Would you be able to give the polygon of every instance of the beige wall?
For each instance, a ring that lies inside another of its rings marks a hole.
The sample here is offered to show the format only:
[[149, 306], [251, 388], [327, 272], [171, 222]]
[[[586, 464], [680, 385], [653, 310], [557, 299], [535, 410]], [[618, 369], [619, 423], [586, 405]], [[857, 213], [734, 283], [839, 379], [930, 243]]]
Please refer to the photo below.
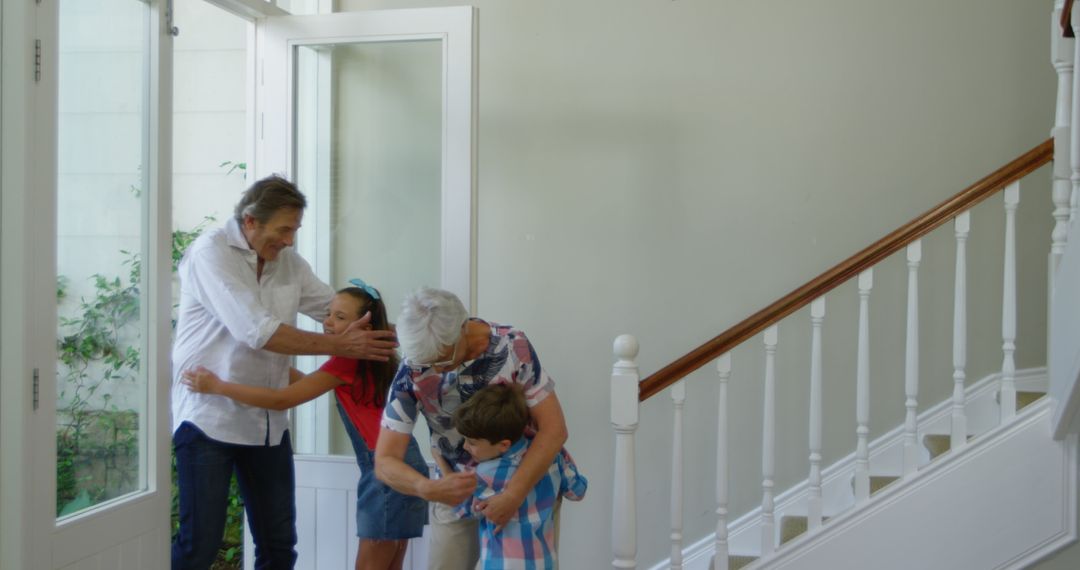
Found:
[[[590, 496], [565, 510], [562, 553], [577, 568], [602, 568], [611, 562], [606, 535], [611, 511], [612, 437], [608, 413], [611, 342], [620, 333], [633, 333], [641, 340], [641, 369], [648, 374], [1046, 138], [1053, 121], [1054, 79], [1047, 48], [1051, 1], [973, 0], [872, 3], [849, 0], [795, 1], [629, 0], [479, 0], [478, 312], [483, 317], [517, 325], [527, 331], [557, 384], [572, 436], [568, 444], [591, 483]], [[902, 394], [904, 263], [894, 258], [878, 270], [873, 301], [873, 436], [900, 423], [902, 408], [892, 400]], [[1000, 365], [1000, 196], [976, 210], [971, 247], [973, 262], [971, 382]], [[1048, 175], [1044, 170], [1025, 187], [1020, 213], [1021, 292], [1019, 366], [1043, 363], [1045, 315], [1041, 313], [1050, 212]], [[853, 450], [855, 291], [849, 284], [830, 296], [826, 330], [826, 463]], [[777, 490], [806, 477], [806, 316], [802, 312], [781, 327]], [[924, 244], [923, 408], [948, 397], [952, 246], [948, 228]], [[752, 509], [760, 499], [760, 349], [735, 353], [732, 470], [734, 515]], [[690, 377], [687, 444], [702, 453], [688, 459], [686, 535], [691, 543], [714, 529], [712, 432], [716, 392], [711, 370]], [[667, 557], [668, 470], [662, 467], [638, 475], [640, 562], [645, 567]], [[662, 397], [644, 404], [637, 457], [640, 469], [667, 463], [670, 407]], [[460, 2], [342, 0], [342, 10], [449, 5]]]

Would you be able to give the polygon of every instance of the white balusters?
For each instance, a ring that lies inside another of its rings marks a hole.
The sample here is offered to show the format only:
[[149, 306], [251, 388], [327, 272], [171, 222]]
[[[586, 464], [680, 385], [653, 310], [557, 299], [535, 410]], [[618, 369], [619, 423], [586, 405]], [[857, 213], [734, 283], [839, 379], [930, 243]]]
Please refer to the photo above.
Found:
[[950, 449], [955, 451], [967, 444], [967, 427], [965, 405], [965, 378], [967, 334], [966, 323], [967, 290], [966, 283], [966, 243], [970, 229], [970, 212], [963, 212], [955, 218], [956, 253], [954, 287], [953, 344], [953, 392], [952, 397]]
[[[1072, 88], [1075, 44], [1074, 39], [1064, 37], [1061, 25], [1061, 13], [1064, 7], [1064, 0], [1055, 0], [1051, 20], [1051, 58], [1052, 64], [1058, 76], [1058, 86], [1055, 113], [1055, 129], [1063, 127], [1067, 130], [1070, 124], [1072, 98]], [[1065, 155], [1064, 164], [1068, 164], [1068, 155]], [[1055, 145], [1064, 143], [1055, 140]]]
[[717, 444], [717, 468], [716, 493], [717, 507], [716, 511], [718, 519], [715, 536], [715, 553], [713, 563], [713, 570], [728, 570], [728, 530], [727, 526], [729, 486], [728, 477], [728, 411], [727, 393], [732, 363], [731, 354], [729, 353], [718, 358], [716, 362], [719, 381]]
[[613, 511], [612, 528], [613, 569], [636, 569], [636, 510], [635, 495], [636, 489], [634, 439], [639, 417], [639, 376], [635, 359], [638, 353], [638, 342], [632, 335], [620, 335], [614, 343], [614, 352], [617, 360], [613, 367], [611, 386], [611, 419], [615, 432], [615, 450]]
[[686, 397], [685, 380], [680, 380], [671, 387], [671, 396], [674, 407], [674, 417], [672, 455], [671, 516], [671, 549], [670, 570], [681, 570], [683, 566], [682, 549], [683, 537], [682, 532], [683, 524], [683, 409]]
[[812, 331], [811, 346], [809, 432], [810, 466], [808, 482], [808, 530], [813, 531], [821, 526], [823, 510], [822, 499], [821, 462], [822, 434], [822, 326], [825, 314], [825, 297], [820, 297], [812, 302], [810, 307]]
[[908, 283], [905, 362], [905, 406], [906, 410], [903, 437], [903, 475], [910, 475], [918, 469], [919, 451], [917, 436], [917, 403], [919, 368], [918, 270], [922, 256], [921, 239], [913, 242], [907, 248]]
[[762, 502], [761, 529], [761, 553], [762, 557], [774, 552], [776, 547], [774, 513], [774, 495], [775, 433], [775, 356], [778, 337], [778, 325], [772, 325], [765, 330], [764, 334], [765, 356], [766, 354], [765, 370], [763, 421], [762, 478], [763, 497]]
[[1054, 154], [1052, 193], [1054, 208], [1053, 215], [1055, 223], [1052, 233], [1051, 260], [1051, 271], [1055, 270], [1064, 251], [1067, 235], [1067, 224], [1070, 212], [1071, 176], [1070, 128], [1072, 113], [1072, 104], [1075, 40], [1064, 37], [1060, 26], [1060, 18], [1065, 0], [1057, 0], [1054, 7], [1051, 25], [1051, 59], [1058, 76], [1057, 98], [1053, 134], [1055, 147]]
[[[1055, 221], [1051, 235], [1051, 249], [1048, 262], [1047, 297], [1047, 333], [1049, 339], [1049, 326], [1053, 312], [1053, 281], [1067, 242], [1071, 200], [1070, 126], [1072, 113], [1072, 84], [1073, 80], [1075, 39], [1063, 37], [1060, 20], [1065, 0], [1056, 0], [1052, 14], [1051, 27], [1051, 60], [1058, 77], [1057, 98], [1054, 127], [1052, 134], [1054, 141], [1054, 158], [1052, 176], [1052, 199], [1054, 207], [1052, 215]], [[1047, 343], [1047, 363], [1049, 360], [1049, 343]]]
[[1014, 358], [1016, 330], [1016, 263], [1015, 214], [1019, 201], [1019, 184], [1015, 182], [1006, 187], [1004, 194], [1004, 201], [1006, 214], [1002, 314], [1003, 362], [1001, 372], [1000, 404], [1001, 410], [1000, 418], [1002, 423], [1015, 416], [1016, 400], [1015, 381], [1015, 363]]
[[[1076, 214], [1078, 195], [1080, 195], [1080, 113], [1072, 109], [1069, 116], [1069, 163], [1071, 167], [1070, 215], [1069, 220], [1073, 219]], [[1075, 68], [1072, 77], [1072, 96], [1074, 100], [1080, 93], [1080, 74], [1075, 73]], [[1071, 13], [1071, 23], [1074, 30], [1080, 30], [1080, 10], [1073, 9]], [[1080, 58], [1080, 42], [1073, 40], [1073, 67]], [[1061, 97], [1060, 88], [1059, 89], [1059, 97]], [[1075, 102], [1069, 103], [1075, 106]]]
[[857, 359], [857, 384], [856, 403], [857, 443], [855, 465], [855, 492], [856, 504], [866, 502], [870, 495], [869, 460], [868, 439], [869, 431], [869, 298], [873, 283], [873, 268], [858, 275], [859, 309]]

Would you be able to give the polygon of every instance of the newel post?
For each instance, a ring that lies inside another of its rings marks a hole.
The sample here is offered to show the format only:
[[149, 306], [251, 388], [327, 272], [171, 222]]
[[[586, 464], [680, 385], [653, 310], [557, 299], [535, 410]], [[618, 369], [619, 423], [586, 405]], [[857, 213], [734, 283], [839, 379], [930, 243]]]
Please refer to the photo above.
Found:
[[615, 340], [614, 349], [616, 361], [613, 367], [611, 383], [611, 420], [615, 433], [614, 487], [612, 529], [613, 569], [636, 569], [636, 504], [635, 449], [634, 434], [638, 426], [639, 410], [639, 374], [635, 359], [639, 349], [638, 341], [631, 335], [621, 335]]

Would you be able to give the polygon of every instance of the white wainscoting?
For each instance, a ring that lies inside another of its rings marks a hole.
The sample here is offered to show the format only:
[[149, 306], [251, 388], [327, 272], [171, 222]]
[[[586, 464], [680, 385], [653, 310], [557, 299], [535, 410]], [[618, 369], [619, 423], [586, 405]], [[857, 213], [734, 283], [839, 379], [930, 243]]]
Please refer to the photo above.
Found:
[[[354, 567], [358, 543], [356, 536], [356, 487], [361, 473], [353, 456], [295, 455], [295, 460], [298, 551], [297, 570], [348, 570]], [[404, 570], [423, 570], [427, 568], [428, 548], [428, 533], [426, 527], [424, 536], [410, 541], [404, 565]], [[245, 524], [244, 569], [254, 569], [254, 546]]]

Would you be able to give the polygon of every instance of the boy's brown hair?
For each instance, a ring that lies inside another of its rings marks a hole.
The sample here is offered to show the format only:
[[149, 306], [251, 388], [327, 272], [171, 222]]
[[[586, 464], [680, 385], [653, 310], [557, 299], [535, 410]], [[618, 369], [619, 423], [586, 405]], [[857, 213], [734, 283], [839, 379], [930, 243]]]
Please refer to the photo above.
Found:
[[521, 438], [529, 421], [530, 416], [523, 392], [516, 384], [490, 384], [477, 392], [457, 409], [453, 414], [456, 430], [465, 437], [485, 440], [493, 444], [506, 440], [514, 442]]

